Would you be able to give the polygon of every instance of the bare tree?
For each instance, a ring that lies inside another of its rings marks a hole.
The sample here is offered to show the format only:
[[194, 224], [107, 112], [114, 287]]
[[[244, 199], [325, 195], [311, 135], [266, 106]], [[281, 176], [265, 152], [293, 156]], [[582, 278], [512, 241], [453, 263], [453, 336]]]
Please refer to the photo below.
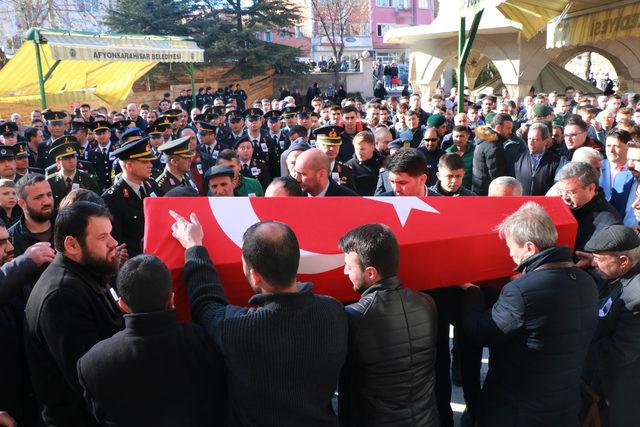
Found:
[[368, 6], [365, 0], [311, 0], [311, 6], [313, 17], [313, 25], [316, 33], [322, 37], [326, 37], [332, 49], [336, 61], [336, 65], [333, 70], [334, 76], [334, 84], [336, 88], [340, 85], [339, 66], [345, 47], [345, 38], [353, 35], [354, 29], [368, 22]]

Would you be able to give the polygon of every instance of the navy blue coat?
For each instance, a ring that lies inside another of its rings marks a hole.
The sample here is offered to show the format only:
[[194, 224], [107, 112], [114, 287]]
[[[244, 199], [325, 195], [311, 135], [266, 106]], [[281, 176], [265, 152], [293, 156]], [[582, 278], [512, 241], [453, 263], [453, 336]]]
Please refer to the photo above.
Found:
[[578, 426], [580, 406], [580, 378], [587, 352], [598, 322], [598, 291], [593, 278], [583, 270], [574, 266], [569, 247], [549, 248], [532, 256], [519, 265], [517, 270], [524, 273], [503, 288], [498, 300], [489, 311], [485, 311], [480, 288], [469, 288], [464, 296], [465, 328], [467, 333], [481, 344], [490, 346], [491, 358], [489, 369], [482, 391], [479, 419], [479, 426], [521, 427], [536, 426]]

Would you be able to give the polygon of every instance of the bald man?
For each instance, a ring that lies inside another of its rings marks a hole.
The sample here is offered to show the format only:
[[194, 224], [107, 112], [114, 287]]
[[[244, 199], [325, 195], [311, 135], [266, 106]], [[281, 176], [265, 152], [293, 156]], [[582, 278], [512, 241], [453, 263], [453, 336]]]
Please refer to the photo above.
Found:
[[351, 196], [358, 196], [354, 191], [344, 186], [339, 185], [332, 179], [330, 179], [330, 159], [320, 149], [314, 148], [303, 152], [297, 157], [294, 168], [294, 178], [299, 182], [302, 189], [307, 195], [312, 197]]

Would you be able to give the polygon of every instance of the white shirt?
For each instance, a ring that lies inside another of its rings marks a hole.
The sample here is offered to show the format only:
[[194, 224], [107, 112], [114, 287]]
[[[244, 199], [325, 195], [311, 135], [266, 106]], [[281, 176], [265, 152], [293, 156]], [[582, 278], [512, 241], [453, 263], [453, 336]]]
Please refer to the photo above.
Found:
[[139, 190], [141, 186], [140, 184], [136, 184], [123, 177], [123, 179], [131, 188], [135, 194], [139, 197], [140, 197], [140, 190]]

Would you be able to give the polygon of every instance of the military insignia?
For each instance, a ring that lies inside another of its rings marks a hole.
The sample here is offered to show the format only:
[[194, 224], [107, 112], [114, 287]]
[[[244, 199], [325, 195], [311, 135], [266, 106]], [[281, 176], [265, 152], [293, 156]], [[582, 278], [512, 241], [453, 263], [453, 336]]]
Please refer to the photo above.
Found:
[[123, 197], [125, 198], [129, 198], [129, 192], [127, 188], [124, 188], [123, 191]]
[[328, 135], [329, 138], [335, 138], [337, 137], [337, 133], [336, 133], [335, 129], [331, 129], [331, 130]]
[[0, 150], [0, 155], [4, 155], [3, 156], [7, 154], [7, 150], [3, 148], [1, 149]]
[[174, 180], [172, 179], [174, 178], [170, 178], [169, 181], [172, 186], [176, 185]]

